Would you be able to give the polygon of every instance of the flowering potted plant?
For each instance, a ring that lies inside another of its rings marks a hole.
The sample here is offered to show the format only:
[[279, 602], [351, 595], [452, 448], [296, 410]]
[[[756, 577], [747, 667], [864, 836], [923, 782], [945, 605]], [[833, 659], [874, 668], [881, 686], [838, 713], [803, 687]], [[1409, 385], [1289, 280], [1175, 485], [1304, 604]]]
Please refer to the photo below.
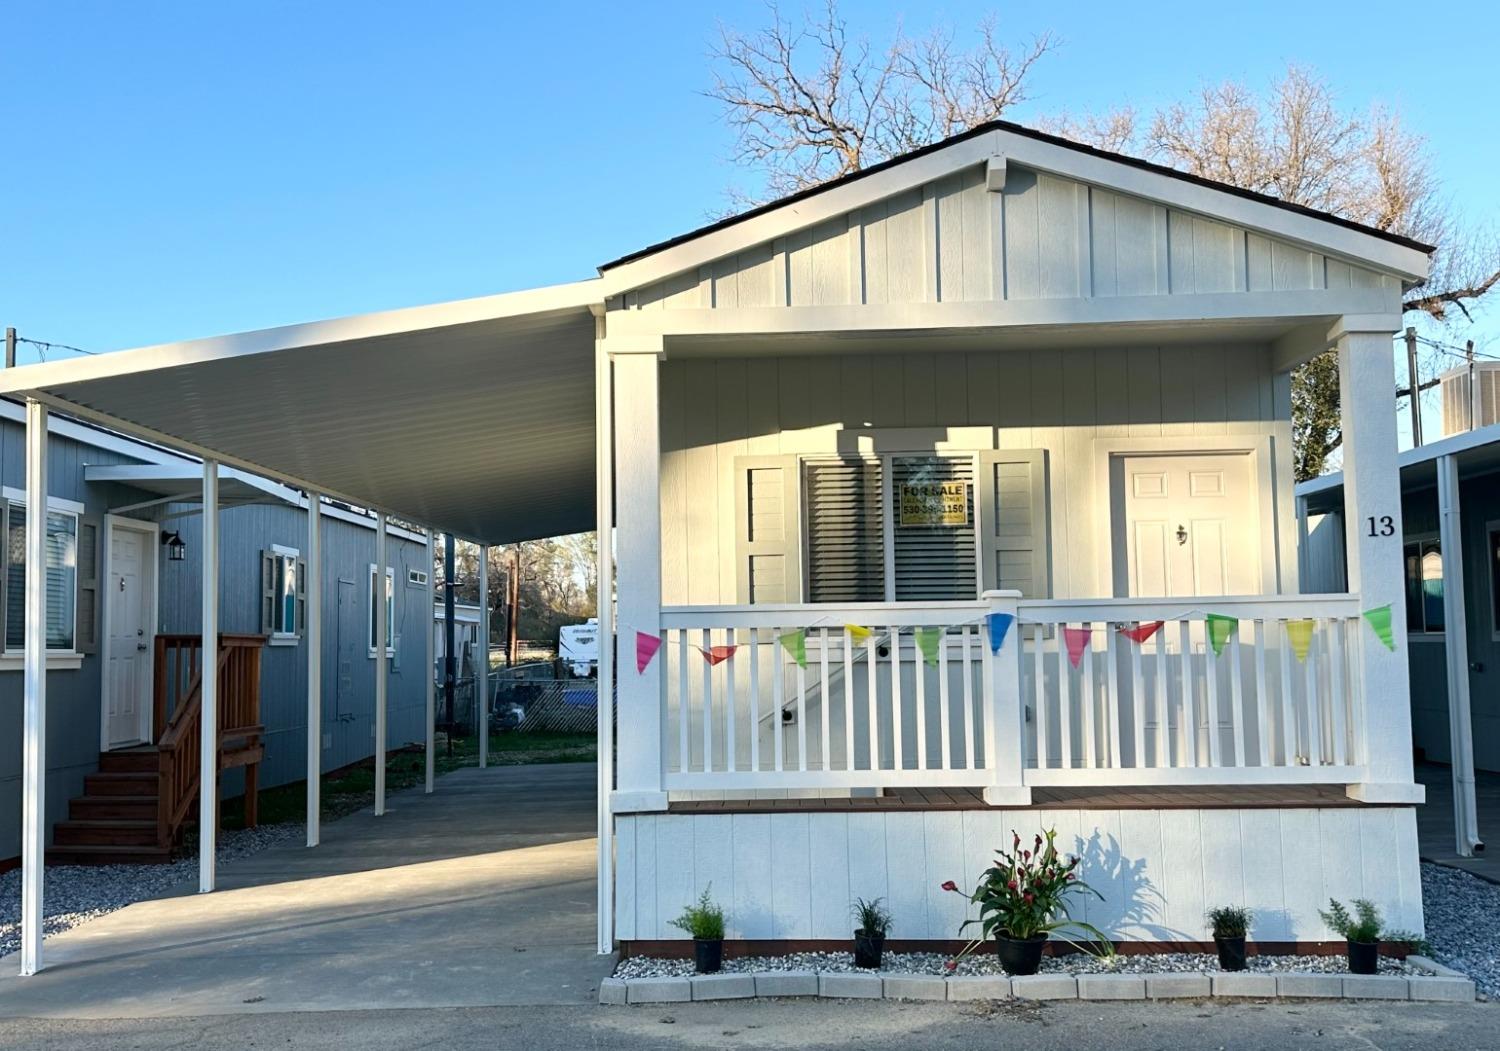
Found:
[[857, 924], [854, 934], [854, 963], [857, 968], [878, 969], [881, 964], [884, 940], [891, 924], [891, 914], [883, 906], [883, 899], [877, 898], [872, 901], [856, 898], [852, 908]]
[[690, 933], [695, 942], [695, 963], [697, 973], [706, 974], [718, 972], [721, 968], [725, 921], [723, 909], [712, 901], [709, 887], [705, 887], [696, 904], [687, 906], [678, 918], [670, 921], [671, 925]]
[[1329, 911], [1319, 910], [1319, 915], [1327, 926], [1346, 939], [1349, 969], [1352, 974], [1371, 975], [1377, 973], [1379, 942], [1382, 934], [1383, 922], [1375, 905], [1367, 899], [1353, 899], [1355, 915], [1351, 917], [1345, 905], [1331, 898]]
[[1019, 834], [1013, 831], [1012, 851], [996, 850], [997, 860], [983, 873], [973, 894], [964, 894], [951, 879], [943, 884], [943, 889], [961, 894], [979, 907], [979, 919], [966, 921], [959, 930], [978, 923], [982, 937], [963, 951], [967, 952], [980, 942], [993, 937], [1002, 966], [1011, 976], [1036, 974], [1048, 935], [1072, 930], [1109, 945], [1102, 932], [1088, 924], [1068, 918], [1067, 899], [1074, 894], [1085, 893], [1103, 897], [1077, 877], [1078, 857], [1063, 858], [1055, 848], [1056, 829], [1037, 835], [1032, 848], [1022, 849]]
[[1207, 917], [1212, 929], [1221, 968], [1226, 971], [1243, 971], [1246, 966], [1246, 935], [1252, 920], [1252, 912], [1246, 908], [1234, 906], [1221, 906], [1210, 909]]

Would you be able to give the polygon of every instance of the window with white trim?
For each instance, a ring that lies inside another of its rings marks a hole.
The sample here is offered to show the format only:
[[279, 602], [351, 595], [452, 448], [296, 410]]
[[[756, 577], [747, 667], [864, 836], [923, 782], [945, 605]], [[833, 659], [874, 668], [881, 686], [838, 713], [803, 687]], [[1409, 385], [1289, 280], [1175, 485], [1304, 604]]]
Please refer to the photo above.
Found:
[[1410, 634], [1442, 634], [1445, 630], [1443, 559], [1440, 544], [1436, 537], [1408, 538], [1404, 548], [1407, 628]]
[[304, 564], [297, 549], [278, 545], [273, 545], [262, 552], [262, 633], [268, 636], [272, 644], [293, 642], [301, 637], [304, 622], [305, 596]]
[[[373, 659], [377, 654], [376, 629], [376, 602], [379, 601], [377, 587], [377, 566], [372, 563], [369, 567], [367, 597], [368, 605], [367, 638], [368, 656]], [[394, 657], [395, 605], [394, 570], [391, 566], [385, 569], [385, 594], [386, 612], [385, 637], [386, 653], [388, 657]]]
[[[79, 515], [71, 510], [49, 509], [46, 521], [46, 560], [45, 575], [47, 595], [46, 628], [46, 648], [49, 652], [76, 653], [79, 534]], [[25, 639], [26, 505], [10, 500], [6, 506], [6, 527], [4, 589], [4, 650], [7, 655], [22, 654]]]

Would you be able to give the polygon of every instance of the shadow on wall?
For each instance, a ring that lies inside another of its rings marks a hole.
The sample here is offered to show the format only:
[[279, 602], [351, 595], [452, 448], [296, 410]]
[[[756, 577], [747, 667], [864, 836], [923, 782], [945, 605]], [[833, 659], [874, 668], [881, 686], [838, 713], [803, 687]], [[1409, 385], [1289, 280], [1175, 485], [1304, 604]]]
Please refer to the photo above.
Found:
[[1113, 836], [1106, 837], [1096, 829], [1087, 840], [1076, 838], [1073, 853], [1080, 858], [1079, 870], [1081, 879], [1104, 897], [1103, 901], [1091, 895], [1081, 896], [1082, 908], [1074, 907], [1084, 919], [1112, 938], [1118, 938], [1130, 933], [1156, 940], [1198, 939], [1201, 933], [1179, 931], [1163, 924], [1165, 898], [1146, 873], [1146, 860], [1128, 858], [1123, 854], [1119, 841]]

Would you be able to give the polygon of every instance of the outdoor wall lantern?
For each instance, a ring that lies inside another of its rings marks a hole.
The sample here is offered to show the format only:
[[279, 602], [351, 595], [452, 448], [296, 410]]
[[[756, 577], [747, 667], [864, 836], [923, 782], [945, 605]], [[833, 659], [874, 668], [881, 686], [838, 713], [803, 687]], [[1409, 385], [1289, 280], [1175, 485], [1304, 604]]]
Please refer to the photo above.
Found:
[[169, 561], [178, 562], [185, 560], [186, 546], [179, 533], [175, 531], [168, 534], [164, 534], [162, 538], [162, 544], [167, 547]]

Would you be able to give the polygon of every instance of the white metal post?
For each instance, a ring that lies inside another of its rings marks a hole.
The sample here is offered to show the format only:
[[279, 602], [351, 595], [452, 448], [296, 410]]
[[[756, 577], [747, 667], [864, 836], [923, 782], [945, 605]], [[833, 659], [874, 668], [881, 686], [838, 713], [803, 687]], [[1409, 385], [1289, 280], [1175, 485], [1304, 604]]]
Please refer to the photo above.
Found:
[[479, 767], [486, 768], [488, 761], [488, 743], [490, 723], [488, 682], [489, 676], [489, 640], [490, 634], [489, 585], [488, 562], [489, 546], [481, 544], [478, 549], [479, 569], [478, 579], [479, 595], [479, 663], [476, 672], [476, 702], [478, 706], [477, 725], [479, 732]]
[[1456, 843], [1455, 849], [1458, 856], [1471, 857], [1481, 841], [1478, 830], [1469, 670], [1466, 606], [1465, 567], [1462, 545], [1461, 506], [1457, 460], [1452, 454], [1437, 458], [1437, 467], [1440, 543], [1443, 572], [1451, 762]]
[[218, 602], [219, 578], [218, 463], [206, 458], [203, 464], [202, 520], [202, 576], [200, 716], [200, 787], [199, 842], [200, 894], [215, 890], [219, 779], [218, 775], [218, 684], [219, 618]]
[[426, 661], [425, 684], [425, 759], [424, 792], [429, 794], [434, 790], [435, 762], [435, 654], [433, 611], [435, 607], [434, 574], [435, 547], [433, 530], [429, 527], [427, 531], [426, 560], [427, 575], [425, 629], [425, 649]]
[[989, 613], [1008, 614], [1012, 619], [999, 651], [992, 651], [988, 623], [981, 632], [984, 656], [985, 736], [986, 761], [990, 765], [992, 778], [984, 793], [986, 802], [993, 806], [1030, 805], [1032, 792], [1024, 784], [1024, 725], [1019, 683], [1020, 627], [1015, 621], [1021, 592], [1013, 590], [994, 590], [982, 593]]
[[613, 592], [613, 469], [611, 364], [601, 345], [596, 354], [596, 609], [599, 626], [598, 662], [596, 671], [597, 797], [598, 854], [597, 905], [597, 947], [600, 954], [613, 952], [613, 865], [611, 796], [614, 785], [614, 688], [617, 646], [615, 635]]
[[1359, 596], [1361, 611], [1390, 606], [1394, 649], [1387, 648], [1365, 624], [1355, 651], [1365, 711], [1363, 742], [1367, 770], [1365, 783], [1348, 786], [1348, 795], [1366, 802], [1421, 803], [1425, 791], [1414, 782], [1403, 566], [1403, 527], [1396, 433], [1396, 411], [1391, 400], [1395, 382], [1392, 330], [1361, 328], [1359, 319], [1344, 318], [1328, 334], [1337, 345], [1340, 384], [1345, 486], [1345, 521], [1349, 592]]
[[20, 975], [35, 975], [42, 967], [44, 857], [46, 845], [45, 798], [46, 768], [46, 620], [47, 616], [46, 551], [48, 420], [46, 408], [38, 401], [26, 401], [26, 484], [25, 609], [23, 691], [24, 720], [22, 806], [22, 927]]
[[322, 601], [321, 546], [321, 498], [319, 492], [307, 491], [308, 530], [303, 589], [306, 595], [304, 635], [307, 667], [306, 842], [308, 847], [318, 846], [320, 839], [321, 714], [321, 613]]
[[658, 380], [661, 340], [632, 341], [622, 347], [613, 339], [607, 345], [612, 361], [615, 398], [613, 403], [617, 512], [619, 630], [625, 641], [617, 692], [619, 745], [617, 759], [617, 788], [614, 795], [614, 811], [664, 811], [668, 804], [662, 776], [661, 658], [654, 660], [643, 670], [638, 670], [633, 656], [636, 631], [659, 635], [661, 594], [660, 439]]
[[386, 640], [388, 629], [386, 564], [387, 556], [387, 529], [385, 513], [376, 513], [376, 579], [374, 585], [374, 593], [375, 705], [375, 793], [374, 814], [381, 817], [385, 811], [386, 777], [387, 671], [387, 651]]

